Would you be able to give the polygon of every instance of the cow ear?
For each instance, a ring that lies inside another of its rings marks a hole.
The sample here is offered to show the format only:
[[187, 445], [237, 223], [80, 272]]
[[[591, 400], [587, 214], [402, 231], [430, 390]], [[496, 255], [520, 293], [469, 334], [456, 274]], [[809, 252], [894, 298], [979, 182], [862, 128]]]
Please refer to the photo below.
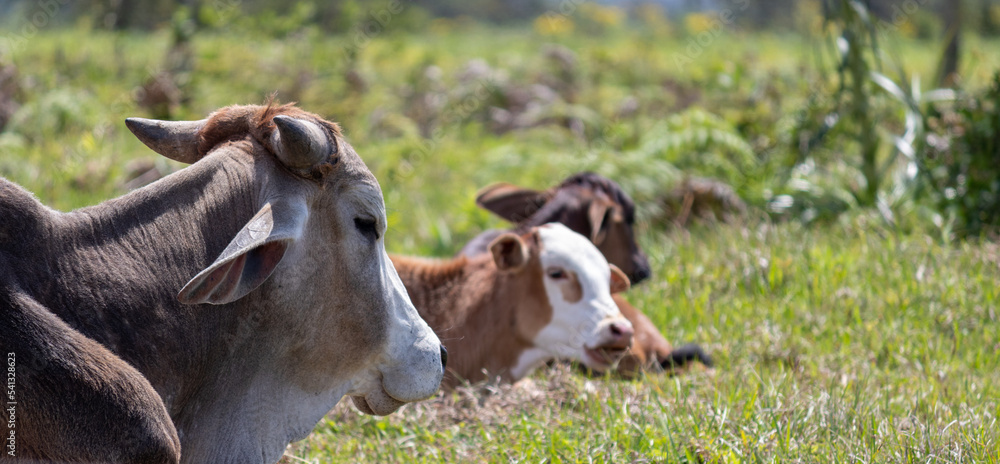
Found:
[[519, 269], [527, 263], [528, 259], [527, 247], [522, 239], [517, 235], [510, 233], [505, 233], [491, 242], [489, 248], [498, 269], [502, 271], [515, 270]]
[[226, 304], [241, 298], [266, 281], [283, 257], [289, 246], [302, 235], [308, 214], [304, 202], [279, 202], [266, 204], [238, 233], [212, 265], [201, 271], [182, 288], [177, 299], [183, 304]]
[[621, 271], [615, 264], [609, 264], [611, 272], [610, 289], [612, 294], [618, 293], [626, 291], [630, 288], [630, 281], [623, 271]]
[[476, 201], [477, 205], [492, 212], [513, 223], [520, 223], [527, 219], [540, 209], [551, 197], [550, 192], [545, 192], [523, 188], [508, 183], [497, 183], [481, 189], [477, 194]]
[[335, 151], [322, 128], [314, 122], [303, 119], [298, 119], [283, 115], [279, 115], [272, 118], [276, 128], [271, 137], [271, 143], [276, 155], [285, 166], [294, 169], [307, 170], [324, 161]]
[[590, 238], [595, 245], [601, 244], [607, 238], [607, 227], [611, 225], [606, 223], [608, 222], [608, 212], [611, 205], [606, 201], [595, 200], [590, 203], [588, 210], [588, 219], [591, 227]]

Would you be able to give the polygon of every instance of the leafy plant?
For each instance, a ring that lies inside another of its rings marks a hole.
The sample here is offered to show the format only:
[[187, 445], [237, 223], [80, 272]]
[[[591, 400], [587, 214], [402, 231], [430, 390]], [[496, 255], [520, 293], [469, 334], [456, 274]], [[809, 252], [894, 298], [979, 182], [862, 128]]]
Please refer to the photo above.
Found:
[[601, 165], [599, 170], [620, 181], [636, 199], [641, 216], [658, 215], [662, 213], [660, 204], [661, 196], [679, 186], [686, 175], [695, 174], [719, 179], [736, 187], [739, 193], [745, 194], [749, 185], [759, 179], [757, 157], [752, 148], [731, 125], [721, 118], [698, 108], [692, 108], [657, 123], [643, 134], [636, 149], [627, 151]]
[[971, 95], [962, 99], [954, 106], [935, 108], [927, 118], [933, 132], [926, 136], [926, 149], [920, 152], [924, 184], [928, 186], [929, 196], [944, 216], [941, 220], [941, 226], [946, 229], [947, 235], [962, 237], [977, 235], [1000, 228], [1000, 71], [994, 75], [992, 85], [979, 96]]
[[[931, 103], [954, 99], [955, 93], [949, 89], [939, 89], [923, 92], [918, 77], [908, 78], [899, 60], [892, 60], [898, 79], [894, 80], [883, 71], [883, 62], [888, 60], [879, 39], [890, 29], [870, 13], [864, 3], [857, 0], [835, 0], [824, 4], [826, 28], [836, 31], [833, 42], [836, 58], [836, 91], [831, 95], [814, 95], [797, 130], [800, 136], [792, 140], [799, 145], [800, 157], [791, 170], [783, 193], [770, 203], [769, 210], [784, 215], [797, 215], [808, 222], [818, 217], [832, 218], [854, 206], [877, 207], [887, 221], [894, 224], [893, 207], [913, 199], [919, 191], [917, 176], [921, 172], [920, 159], [925, 146], [925, 116]], [[831, 159], [817, 160], [814, 150], [836, 137], [849, 139], [845, 144], [856, 156], [840, 151]], [[894, 120], [901, 112], [903, 122], [901, 134]], [[838, 173], [832, 178], [840, 180], [831, 182], [830, 173]]]

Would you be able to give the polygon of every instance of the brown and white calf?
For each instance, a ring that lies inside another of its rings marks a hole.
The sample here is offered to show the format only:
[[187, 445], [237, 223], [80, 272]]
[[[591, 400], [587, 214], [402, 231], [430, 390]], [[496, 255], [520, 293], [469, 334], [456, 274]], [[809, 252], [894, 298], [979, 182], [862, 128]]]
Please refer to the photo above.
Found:
[[558, 223], [532, 228], [522, 235], [506, 233], [493, 240], [488, 247], [489, 254], [473, 257], [460, 256], [449, 260], [436, 260], [399, 256], [390, 257], [415, 307], [443, 342], [450, 354], [445, 384], [452, 386], [463, 379], [475, 381], [498, 376], [505, 381], [515, 381], [527, 375], [535, 368], [553, 359], [576, 360], [593, 369], [603, 370], [612, 367], [630, 346], [633, 335], [632, 324], [621, 314], [611, 295], [629, 288], [628, 278], [615, 266], [610, 264], [588, 239]]
[[[558, 222], [591, 239], [608, 261], [620, 267], [635, 285], [650, 276], [650, 267], [647, 259], [634, 238], [635, 208], [633, 200], [616, 182], [594, 173], [582, 172], [570, 176], [557, 186], [541, 191], [503, 183], [494, 184], [481, 190], [475, 199], [478, 205], [514, 223], [515, 227], [511, 232], [520, 233], [534, 226], [552, 222]], [[615, 295], [614, 299], [622, 313], [633, 325], [635, 333], [632, 349], [619, 363], [618, 372], [628, 377], [643, 371], [671, 370], [695, 359], [710, 367], [712, 361], [697, 344], [689, 344], [674, 348], [663, 336], [646, 315], [630, 304], [620, 295]], [[486, 252], [486, 244], [504, 231], [490, 230], [478, 235], [464, 247], [461, 254], [467, 256], [475, 256]]]

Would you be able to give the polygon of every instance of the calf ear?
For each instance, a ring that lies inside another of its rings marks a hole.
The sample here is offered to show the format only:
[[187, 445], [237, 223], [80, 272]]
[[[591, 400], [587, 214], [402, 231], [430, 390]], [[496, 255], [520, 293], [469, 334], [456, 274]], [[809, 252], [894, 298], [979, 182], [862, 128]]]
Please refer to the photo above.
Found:
[[590, 240], [596, 245], [600, 244], [607, 238], [607, 226], [611, 224], [606, 224], [609, 209], [611, 205], [606, 202], [598, 200], [595, 200], [590, 203], [588, 210], [588, 219], [591, 227]]
[[191, 279], [178, 294], [178, 300], [185, 304], [226, 304], [241, 298], [266, 281], [282, 258], [290, 244], [302, 235], [308, 213], [304, 202], [279, 202], [274, 204], [268, 203], [241, 229], [214, 263]]
[[630, 282], [627, 276], [614, 264], [609, 264], [611, 272], [610, 290], [612, 294], [623, 292], [630, 288]]
[[550, 193], [528, 189], [505, 183], [497, 183], [481, 189], [477, 194], [476, 201], [477, 205], [492, 212], [505, 219], [514, 223], [520, 223], [527, 219], [540, 209], [550, 198]]
[[498, 269], [502, 271], [513, 270], [519, 269], [527, 263], [528, 259], [527, 247], [520, 237], [511, 233], [505, 233], [491, 242], [489, 248]]

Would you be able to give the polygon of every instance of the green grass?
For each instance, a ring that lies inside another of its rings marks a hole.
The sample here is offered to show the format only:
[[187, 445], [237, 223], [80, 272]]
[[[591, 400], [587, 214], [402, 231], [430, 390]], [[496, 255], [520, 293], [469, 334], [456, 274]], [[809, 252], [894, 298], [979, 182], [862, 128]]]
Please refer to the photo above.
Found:
[[294, 445], [289, 454], [310, 462], [761, 462], [998, 462], [1000, 441], [996, 419], [1000, 411], [1000, 328], [997, 311], [1000, 301], [1000, 248], [996, 244], [940, 246], [924, 237], [898, 237], [863, 216], [848, 225], [809, 230], [793, 224], [698, 228], [688, 233], [649, 233], [642, 239], [654, 265], [655, 279], [628, 292], [629, 300], [646, 311], [673, 342], [696, 341], [710, 349], [718, 364], [715, 370], [696, 369], [678, 377], [652, 376], [633, 382], [607, 378], [589, 379], [562, 366], [537, 372], [525, 386], [473, 386], [382, 418], [361, 416], [342, 404], [304, 442]]
[[[304, 37], [273, 41], [242, 31], [196, 36], [190, 102], [176, 116], [194, 120], [223, 105], [260, 102], [271, 92], [342, 123], [352, 143], [382, 183], [389, 214], [388, 248], [391, 252], [448, 256], [481, 230], [504, 225], [473, 205], [474, 191], [490, 182], [505, 181], [543, 188], [582, 168], [614, 176], [641, 201], [640, 241], [652, 261], [655, 277], [628, 293], [673, 343], [698, 342], [718, 361], [716, 370], [695, 369], [678, 377], [653, 376], [633, 382], [583, 376], [563, 366], [542, 370], [524, 384], [470, 386], [381, 418], [360, 415], [342, 403], [306, 439], [288, 449], [291, 462], [1000, 462], [1000, 320], [1000, 246], [991, 242], [940, 243], [930, 227], [891, 228], [875, 212], [855, 211], [831, 222], [805, 227], [796, 222], [773, 224], [755, 214], [743, 224], [671, 230], [656, 213], [656, 201], [676, 179], [668, 163], [682, 164], [690, 173], [712, 173], [734, 161], [723, 146], [697, 146], [669, 160], [663, 152], [642, 151], [660, 122], [685, 110], [678, 103], [688, 97], [753, 147], [757, 159], [729, 180], [757, 206], [796, 143], [789, 138], [795, 117], [811, 95], [827, 86], [813, 65], [812, 46], [799, 36], [723, 34], [689, 65], [677, 70], [674, 58], [686, 48], [684, 38], [650, 38], [641, 33], [579, 34], [554, 40], [527, 31], [479, 27], [438, 34], [378, 36], [362, 51], [356, 69], [369, 85], [366, 93], [353, 92], [344, 80], [343, 50], [349, 40], [306, 32]], [[35, 192], [44, 203], [65, 211], [121, 194], [128, 161], [158, 158], [126, 132], [124, 117], [148, 115], [132, 100], [132, 93], [162, 61], [168, 35], [113, 34], [82, 29], [45, 30], [11, 58], [22, 76], [21, 110], [0, 136], [0, 174]], [[516, 85], [538, 83], [555, 73], [538, 46], [558, 42], [576, 53], [577, 100], [558, 111], [584, 115], [582, 133], [556, 122], [500, 134], [490, 130], [485, 100], [465, 111], [458, 75], [471, 59], [482, 58]], [[414, 90], [437, 84], [446, 98], [440, 131], [425, 154], [417, 123], [404, 115]], [[972, 38], [967, 43], [967, 86], [980, 87], [1000, 65], [997, 41]], [[938, 46], [909, 40], [896, 45], [911, 71], [931, 76]], [[619, 105], [631, 95], [641, 103], [633, 116], [618, 116]], [[439, 84], [421, 80], [430, 64], [441, 68]], [[828, 152], [850, 153], [852, 144], [834, 142]]]

